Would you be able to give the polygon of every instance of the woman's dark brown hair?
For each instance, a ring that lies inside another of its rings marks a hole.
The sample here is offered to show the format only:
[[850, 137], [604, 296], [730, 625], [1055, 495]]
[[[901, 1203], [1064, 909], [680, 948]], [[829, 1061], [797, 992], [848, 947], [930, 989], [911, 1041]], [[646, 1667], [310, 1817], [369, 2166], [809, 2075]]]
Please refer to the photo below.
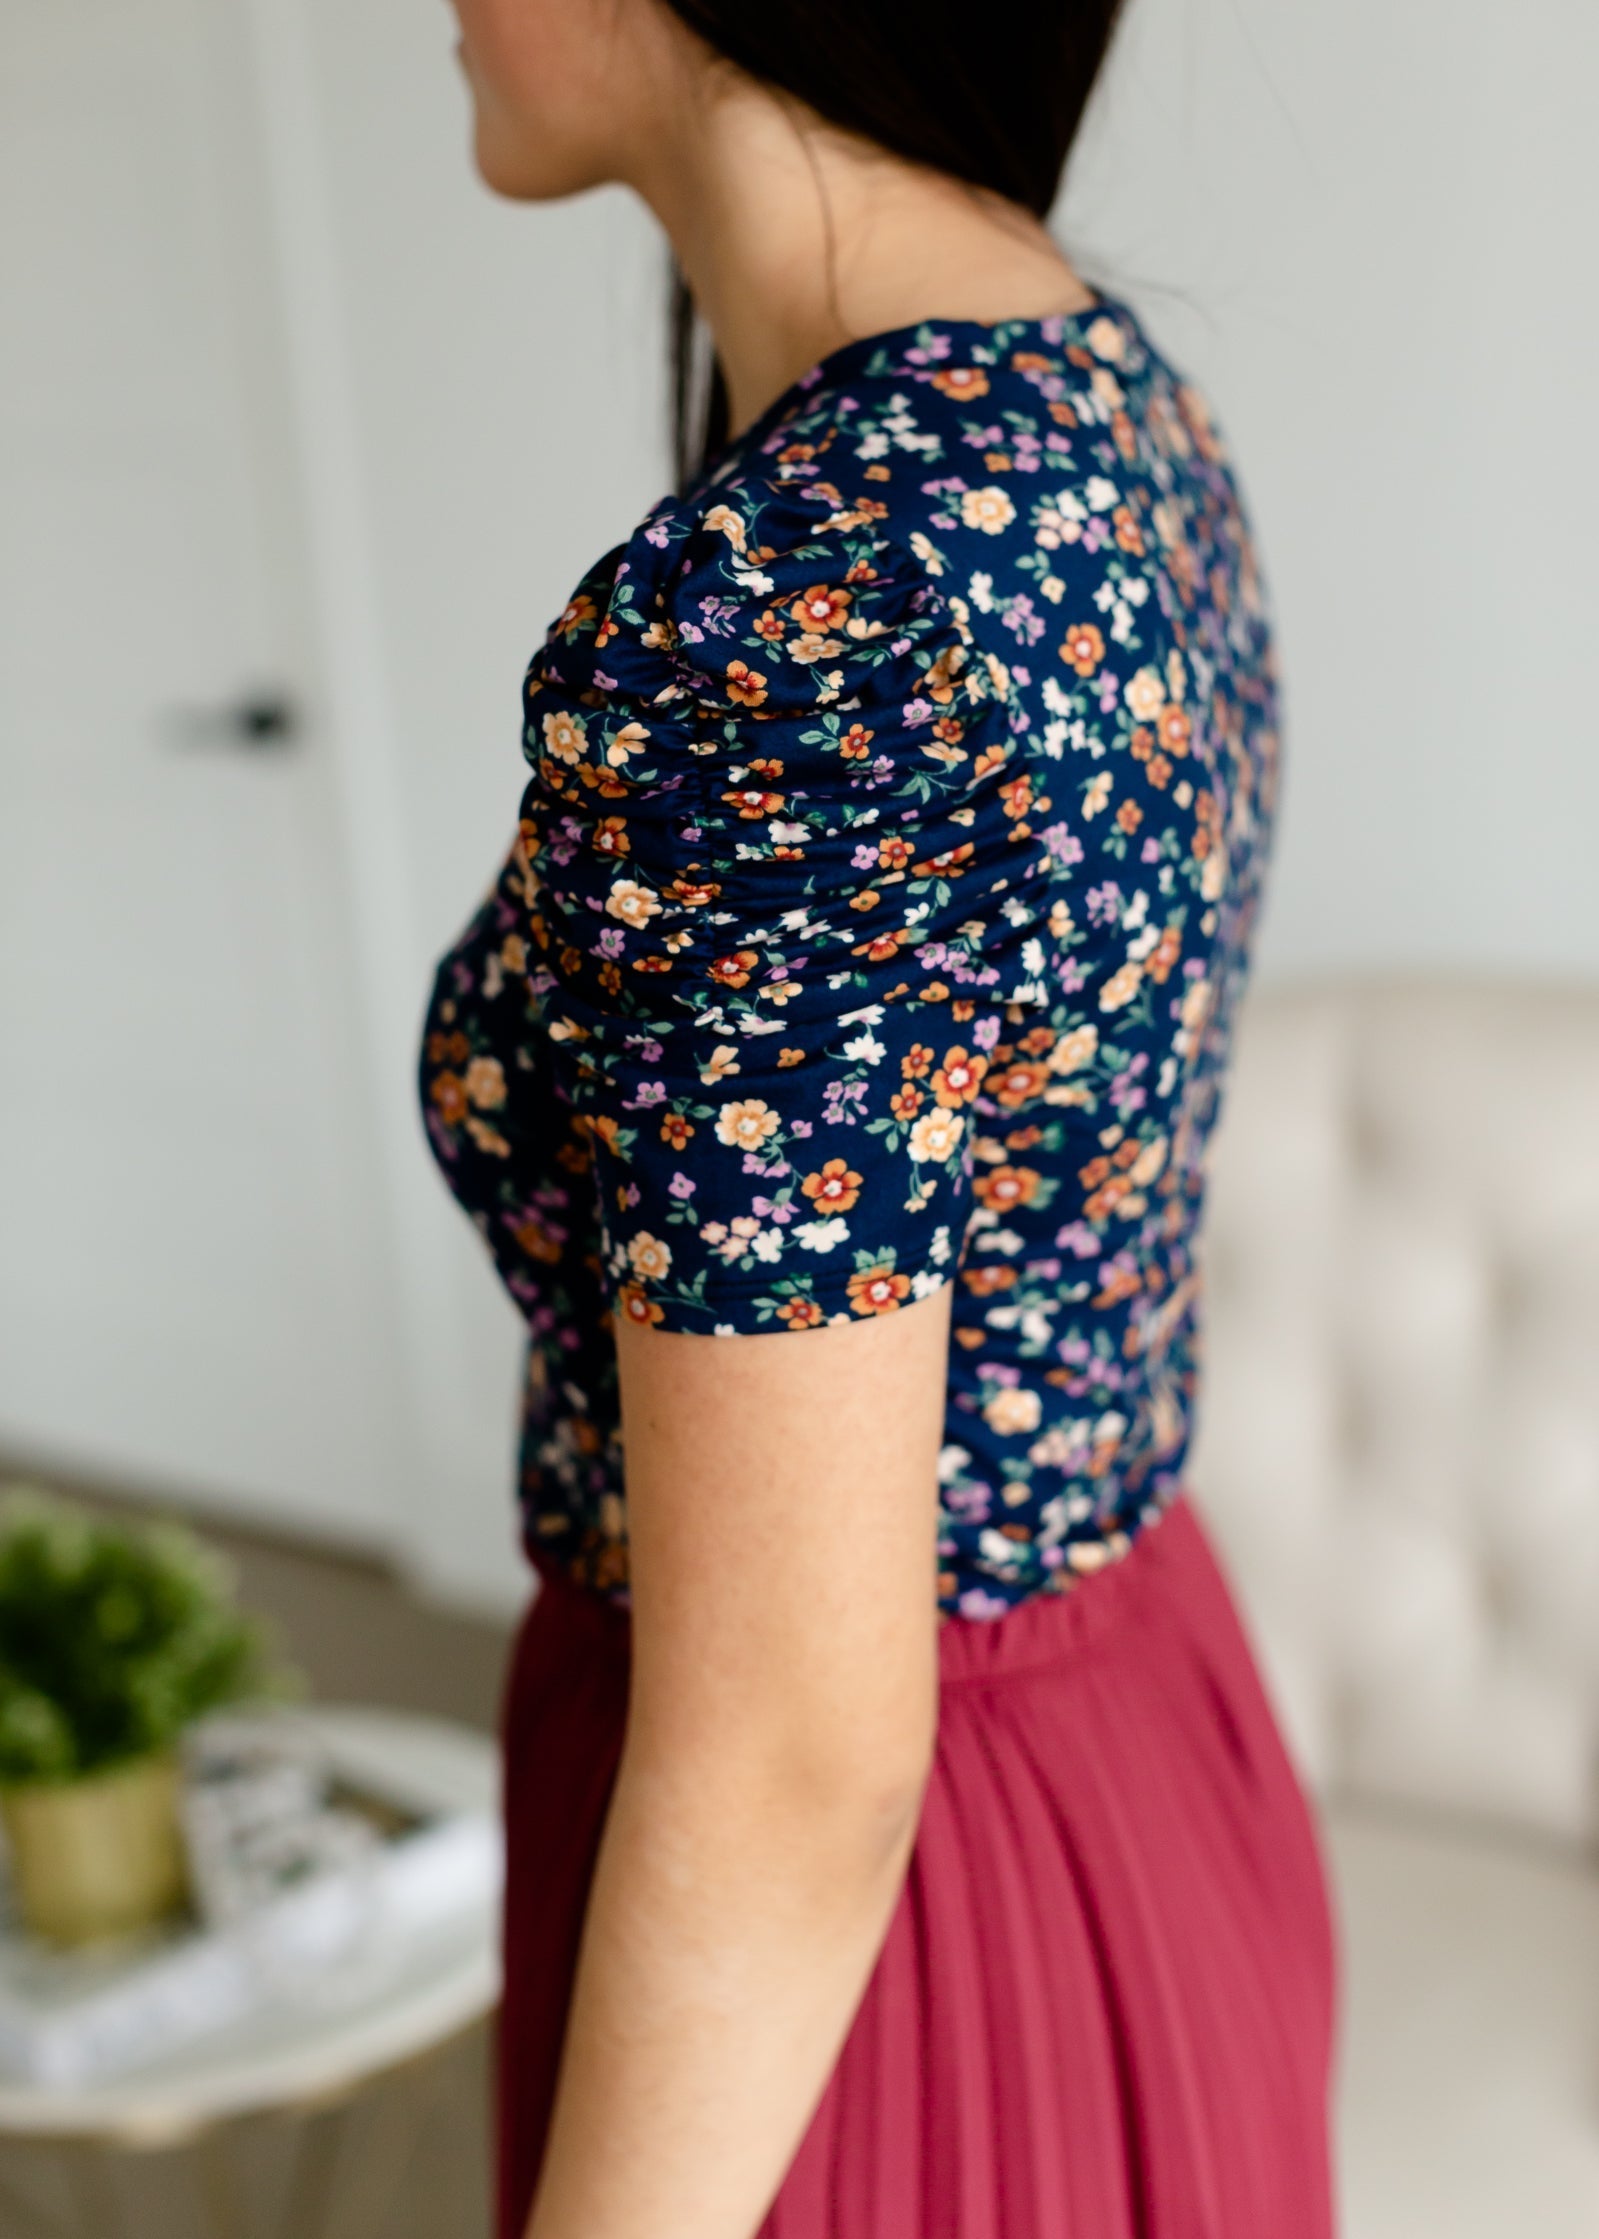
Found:
[[[1000, 194], [1038, 216], [1048, 215], [1123, 0], [1015, 0], [986, 18], [958, 0], [666, 0], [681, 21], [723, 57], [753, 77], [795, 97], [834, 125], [877, 143], [891, 153]], [[696, 383], [699, 331], [692, 296], [675, 264], [671, 276], [672, 401], [675, 465], [681, 490], [729, 436], [728, 397], [721, 367], [712, 355], [706, 379]]]

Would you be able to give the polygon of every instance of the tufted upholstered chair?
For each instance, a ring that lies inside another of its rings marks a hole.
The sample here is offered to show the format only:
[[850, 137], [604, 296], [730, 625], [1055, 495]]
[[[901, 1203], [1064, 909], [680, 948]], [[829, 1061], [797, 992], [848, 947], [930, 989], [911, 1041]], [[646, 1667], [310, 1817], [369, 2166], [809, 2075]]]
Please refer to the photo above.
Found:
[[1255, 990], [1245, 1002], [1228, 1105], [1215, 1144], [1206, 1252], [1209, 1317], [1207, 1388], [1191, 1474], [1198, 1503], [1236, 1587], [1294, 1752], [1322, 1810], [1346, 1963], [1338, 2109], [1346, 2239], [1599, 2239], [1599, 989], [1416, 979]]

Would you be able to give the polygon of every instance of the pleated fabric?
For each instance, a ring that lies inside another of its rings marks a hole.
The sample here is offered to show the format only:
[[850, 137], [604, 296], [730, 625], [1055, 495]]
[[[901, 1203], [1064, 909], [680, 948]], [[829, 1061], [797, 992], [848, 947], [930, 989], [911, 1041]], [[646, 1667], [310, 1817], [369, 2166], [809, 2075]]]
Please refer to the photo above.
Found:
[[[1329, 2117], [1339, 2011], [1340, 1950], [1319, 1819], [1289, 1755], [1230, 1583], [1189, 1488], [1115, 1562], [1062, 1597], [1036, 1598], [991, 1621], [951, 1620], [940, 1629], [940, 1734], [912, 1861], [882, 1949], [840, 2055], [757, 2239], [1332, 2239], [1336, 2223]], [[542, 2154], [586, 1895], [623, 1737], [629, 1654], [627, 1613], [547, 1570], [512, 1657], [504, 1711], [508, 1864], [498, 2098], [500, 2239], [521, 2239]]]

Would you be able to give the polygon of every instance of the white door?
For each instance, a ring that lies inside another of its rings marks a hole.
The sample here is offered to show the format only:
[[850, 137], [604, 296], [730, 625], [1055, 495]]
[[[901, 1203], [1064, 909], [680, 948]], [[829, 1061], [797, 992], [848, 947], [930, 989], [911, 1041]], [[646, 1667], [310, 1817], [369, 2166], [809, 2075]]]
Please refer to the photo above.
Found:
[[334, 811], [305, 659], [300, 566], [250, 88], [234, 0], [6, 0], [0, 19], [0, 1451], [54, 1459], [115, 1480], [372, 1541], [393, 1525], [391, 1367]]

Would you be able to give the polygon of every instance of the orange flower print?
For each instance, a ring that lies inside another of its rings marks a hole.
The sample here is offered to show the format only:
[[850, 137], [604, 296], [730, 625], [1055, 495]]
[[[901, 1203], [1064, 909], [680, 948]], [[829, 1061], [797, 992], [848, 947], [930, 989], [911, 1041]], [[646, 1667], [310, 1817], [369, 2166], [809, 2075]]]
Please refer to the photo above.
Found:
[[759, 960], [758, 953], [747, 948], [715, 958], [707, 968], [708, 976], [722, 986], [740, 988], [746, 985]]
[[910, 859], [913, 852], [908, 841], [896, 836], [886, 836], [879, 841], [878, 856], [880, 868], [891, 870], [901, 869]]
[[1002, 1107], [1014, 1110], [1041, 1094], [1049, 1079], [1048, 1069], [1042, 1064], [1017, 1062], [1011, 1064], [998, 1074], [988, 1076], [988, 1091]]
[[790, 1329], [800, 1330], [818, 1327], [826, 1319], [822, 1309], [814, 1300], [796, 1297], [785, 1300], [777, 1309], [777, 1318], [785, 1323]]
[[740, 1069], [734, 1048], [728, 1042], [718, 1042], [699, 1065], [699, 1077], [707, 1087]]
[[1001, 1437], [1031, 1435], [1039, 1428], [1043, 1405], [1037, 1391], [1029, 1387], [1001, 1385], [986, 1399], [982, 1414], [992, 1430]]
[[726, 672], [726, 687], [728, 695], [738, 706], [757, 707], [763, 704], [767, 696], [767, 678], [762, 672], [752, 669], [744, 660], [735, 660], [728, 665]]
[[1037, 1193], [1042, 1177], [1038, 1171], [1032, 1168], [1000, 1165], [978, 1175], [974, 1181], [974, 1192], [983, 1204], [1002, 1214], [1030, 1203]]
[[970, 1103], [978, 1094], [988, 1068], [988, 1059], [980, 1054], [969, 1054], [965, 1047], [955, 1046], [946, 1051], [940, 1068], [933, 1074], [932, 1085], [936, 1101], [940, 1106], [953, 1109]]
[[965, 1123], [961, 1113], [936, 1105], [916, 1119], [910, 1131], [908, 1147], [911, 1158], [919, 1163], [946, 1164], [958, 1149]]
[[848, 1295], [851, 1309], [864, 1318], [896, 1310], [911, 1291], [910, 1277], [895, 1272], [886, 1264], [856, 1273], [848, 1279]]
[[554, 634], [569, 639], [574, 637], [594, 622], [597, 612], [594, 600], [586, 594], [578, 594], [568, 602], [554, 626]]
[[906, 1081], [925, 1078], [932, 1066], [934, 1053], [931, 1048], [919, 1043], [913, 1043], [901, 1061], [901, 1072]]
[[879, 935], [872, 940], [855, 946], [851, 952], [874, 962], [883, 962], [892, 958], [909, 937], [908, 928], [898, 928]]
[[644, 724], [638, 721], [630, 721], [619, 728], [606, 740], [605, 760], [614, 767], [621, 767], [635, 755], [641, 753], [649, 742], [650, 734]]
[[1144, 1287], [1139, 1274], [1132, 1268], [1115, 1269], [1094, 1295], [1092, 1304], [1101, 1311], [1116, 1304], [1128, 1297], [1137, 1295]]
[[709, 533], [723, 535], [735, 551], [744, 552], [746, 545], [746, 526], [743, 518], [730, 506], [719, 503], [712, 506], [704, 516], [704, 527]]
[[1009, 496], [996, 485], [962, 493], [961, 516], [965, 525], [991, 536], [998, 536], [1015, 520], [1015, 507]]
[[717, 1119], [716, 1130], [718, 1140], [726, 1146], [747, 1152], [758, 1151], [779, 1127], [779, 1115], [760, 1099], [748, 1099], [724, 1105]]
[[1124, 1174], [1112, 1173], [1104, 1183], [1089, 1194], [1084, 1203], [1084, 1212], [1089, 1219], [1097, 1222], [1108, 1220], [1132, 1193], [1132, 1186]]
[[959, 844], [913, 866], [913, 875], [920, 877], [959, 877], [974, 857], [975, 850], [970, 842]]
[[1013, 819], [1025, 816], [1031, 807], [1033, 798], [1032, 778], [1025, 773], [1002, 784], [999, 791], [1006, 814]]
[[675, 1113], [667, 1113], [662, 1118], [660, 1125], [660, 1139], [676, 1150], [681, 1151], [695, 1132], [693, 1125], [685, 1116]]
[[1180, 955], [1182, 939], [1181, 928], [1174, 924], [1168, 924], [1161, 934], [1155, 949], [1145, 961], [1145, 973], [1158, 984], [1164, 984]]
[[946, 396], [972, 402], [989, 393], [990, 384], [986, 373], [978, 367], [952, 367], [941, 369], [931, 375], [931, 385]]
[[1102, 634], [1096, 625], [1087, 622], [1074, 625], [1067, 633], [1060, 649], [1061, 657], [1083, 678], [1091, 677], [1104, 660], [1105, 646]]
[[660, 902], [647, 888], [632, 880], [618, 880], [611, 888], [605, 904], [606, 913], [631, 928], [641, 928], [660, 911]]
[[840, 753], [846, 760], [859, 760], [867, 757], [875, 732], [856, 721], [851, 724], [838, 743]]
[[922, 687], [926, 697], [940, 704], [946, 704], [953, 699], [957, 681], [966, 665], [965, 647], [957, 645], [947, 648], [939, 654], [924, 673]]
[[622, 1318], [636, 1326], [646, 1327], [661, 1323], [665, 1317], [663, 1309], [648, 1298], [643, 1290], [636, 1284], [625, 1284], [619, 1289], [617, 1302]]
[[670, 1269], [672, 1255], [668, 1245], [646, 1232], [639, 1232], [630, 1239], [627, 1248], [629, 1261], [636, 1279], [640, 1282], [659, 1282], [666, 1277]]
[[754, 625], [755, 634], [765, 640], [772, 642], [780, 641], [785, 633], [785, 624], [781, 616], [771, 609], [767, 609], [759, 616]]
[[843, 1213], [853, 1208], [859, 1198], [863, 1176], [849, 1167], [843, 1158], [835, 1158], [827, 1161], [821, 1169], [808, 1175], [801, 1184], [803, 1193], [823, 1213]]
[[564, 709], [545, 714], [542, 721], [542, 734], [547, 750], [562, 762], [574, 764], [582, 760], [587, 748], [586, 731], [581, 719]]
[[903, 1122], [913, 1118], [922, 1106], [923, 1100], [921, 1092], [913, 1087], [907, 1086], [894, 1092], [890, 1098], [890, 1110], [894, 1117]]
[[446, 1126], [457, 1127], [465, 1117], [469, 1108], [466, 1090], [461, 1077], [452, 1071], [443, 1071], [434, 1076], [429, 1089], [430, 1100]]
[[594, 832], [593, 845], [599, 853], [617, 855], [629, 852], [630, 846], [625, 819], [619, 816], [608, 816], [599, 820]]
[[1112, 1011], [1125, 1007], [1135, 996], [1143, 976], [1143, 967], [1136, 959], [1129, 959], [1108, 979], [1100, 993], [1099, 1006], [1103, 1011]]
[[789, 614], [808, 632], [824, 635], [843, 626], [853, 599], [853, 593], [843, 589], [830, 589], [822, 585], [814, 585], [790, 603]]
[[1179, 759], [1189, 752], [1191, 733], [1190, 720], [1185, 710], [1169, 702], [1161, 711], [1158, 722], [1158, 731], [1161, 743], [1167, 752]]
[[468, 1066], [463, 1083], [468, 1100], [479, 1109], [497, 1109], [505, 1103], [507, 1091], [502, 1063], [496, 1056], [481, 1055], [474, 1058]]
[[720, 882], [701, 876], [699, 865], [692, 865], [684, 872], [676, 875], [666, 890], [675, 901], [688, 908], [695, 908], [707, 906], [717, 900], [721, 893]]
[[521, 1250], [530, 1257], [546, 1265], [555, 1265], [560, 1262], [562, 1251], [560, 1239], [535, 1212], [513, 1225], [511, 1233]]
[[750, 821], [774, 815], [784, 806], [784, 796], [780, 793], [766, 791], [756, 787], [723, 792], [722, 799], [735, 808], [740, 818]]
[[1124, 687], [1124, 699], [1135, 719], [1140, 722], [1152, 722], [1158, 717], [1166, 699], [1165, 683], [1158, 669], [1147, 666], [1139, 669]]

